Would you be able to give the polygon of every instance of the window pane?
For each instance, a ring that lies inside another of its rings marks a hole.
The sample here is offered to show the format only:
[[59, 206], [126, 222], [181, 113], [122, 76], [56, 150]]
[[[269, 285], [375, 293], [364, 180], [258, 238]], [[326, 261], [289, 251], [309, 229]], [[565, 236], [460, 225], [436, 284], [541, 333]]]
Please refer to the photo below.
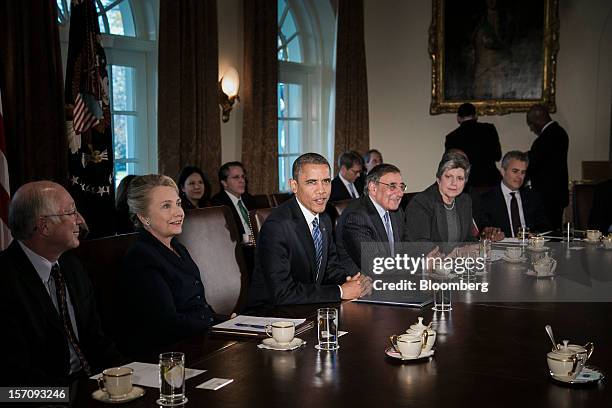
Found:
[[287, 141], [288, 129], [288, 122], [284, 120], [279, 120], [278, 125], [278, 150], [279, 154], [288, 153], [288, 149], [287, 151], [288, 145]]
[[289, 180], [292, 176], [291, 172], [293, 164], [293, 162], [297, 159], [298, 155], [289, 155], [291, 156], [279, 157], [279, 191], [290, 191]]
[[[291, 10], [290, 10], [285, 19], [281, 28], [282, 31], [285, 37], [286, 38], [287, 38], [294, 34], [297, 30], [296, 26]], [[280, 10], [279, 8], [279, 12], [283, 12]]]
[[115, 111], [134, 111], [136, 110], [134, 98], [135, 92], [134, 85], [135, 87], [135, 81], [134, 77], [135, 73], [135, 69], [131, 67], [112, 65], [112, 109]]
[[277, 18], [277, 24], [280, 24], [282, 16], [284, 11], [287, 6], [286, 4], [286, 0], [278, 0], [277, 5], [277, 9], [278, 13]]
[[291, 39], [287, 45], [287, 60], [289, 61], [301, 63], [302, 61], [302, 56], [300, 40], [300, 36], [296, 36]]
[[286, 87], [284, 83], [278, 83], [278, 88], [277, 86], [278, 94], [278, 117], [285, 117], [287, 112], [286, 107], [286, 100], [285, 95], [286, 91]]
[[300, 118], [303, 116], [302, 107], [302, 85], [292, 84], [287, 84], [286, 110], [288, 110], [288, 117], [296, 118]]
[[302, 121], [292, 121], [287, 122], [289, 123], [289, 130], [287, 140], [288, 144], [287, 153], [300, 153], [302, 144]]
[[98, 17], [98, 21], [99, 25], [100, 33], [106, 33], [106, 28], [105, 28], [103, 16], [99, 15]]
[[113, 129], [114, 155], [115, 159], [120, 161], [123, 159], [135, 159], [135, 153], [136, 123], [136, 117], [133, 115], [113, 115]]

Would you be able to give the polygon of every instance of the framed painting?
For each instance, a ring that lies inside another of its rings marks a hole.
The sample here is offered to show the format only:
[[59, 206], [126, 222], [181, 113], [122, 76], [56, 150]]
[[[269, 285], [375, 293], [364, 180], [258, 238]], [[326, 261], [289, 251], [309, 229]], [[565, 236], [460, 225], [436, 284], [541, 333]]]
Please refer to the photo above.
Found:
[[432, 0], [432, 21], [429, 32], [429, 51], [432, 62], [432, 99], [429, 114], [455, 112], [463, 102], [470, 102], [476, 106], [479, 114], [492, 115], [526, 111], [535, 103], [543, 104], [552, 112], [556, 111], [555, 92], [556, 61], [559, 44], [558, 0]]

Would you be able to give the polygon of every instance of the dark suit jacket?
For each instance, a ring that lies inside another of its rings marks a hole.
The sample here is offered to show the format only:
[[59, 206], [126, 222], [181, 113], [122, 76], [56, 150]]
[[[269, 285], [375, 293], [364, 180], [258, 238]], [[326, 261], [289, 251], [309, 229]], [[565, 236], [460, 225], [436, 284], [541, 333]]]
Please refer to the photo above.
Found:
[[[480, 229], [487, 227], [496, 227], [502, 229], [506, 237], [512, 237], [511, 223], [508, 214], [508, 210], [500, 184], [480, 196], [480, 206], [478, 214], [474, 215]], [[542, 232], [551, 229], [539, 194], [532, 190], [524, 188], [519, 191], [526, 225], [531, 231], [537, 231]]]
[[[446, 211], [436, 182], [424, 191], [416, 195], [409, 203], [406, 208], [405, 216], [403, 240], [407, 242], [448, 242], [448, 229], [446, 215]], [[460, 242], [475, 241], [471, 233], [472, 225], [472, 214], [471, 199], [468, 194], [463, 193], [455, 198], [455, 207], [459, 218], [460, 230]]]
[[593, 199], [593, 204], [589, 218], [589, 228], [598, 229], [604, 234], [607, 234], [609, 228], [612, 224], [612, 180], [608, 180], [598, 184], [595, 188]]
[[489, 123], [481, 123], [474, 120], [469, 120], [461, 123], [459, 127], [446, 136], [445, 149], [456, 148], [463, 150], [469, 158], [471, 168], [467, 186], [483, 187], [481, 186], [493, 186], [502, 179], [499, 171], [496, 166], [496, 162], [501, 160], [501, 148], [498, 134], [494, 125]]
[[532, 188], [540, 193], [546, 207], [552, 206], [561, 209], [567, 206], [569, 202], [568, 187], [568, 173], [567, 158], [569, 139], [567, 134], [563, 128], [557, 123], [553, 122], [537, 137], [533, 143], [529, 152], [529, 166], [527, 170], [527, 176], [531, 181]]
[[[3, 386], [16, 385], [22, 386], [29, 385], [65, 385], [69, 384], [70, 356], [69, 345], [57, 310], [53, 304], [50, 296], [35, 269], [15, 239], [8, 248], [0, 254], [0, 268], [2, 276], [2, 285], [0, 286], [2, 333], [0, 343], [4, 352], [3, 365], [5, 369], [1, 370], [0, 382]], [[122, 358], [116, 350], [113, 342], [103, 334], [97, 312], [92, 285], [86, 272], [79, 261], [69, 255], [62, 255], [58, 261], [66, 282], [67, 289], [74, 309], [80, 347], [94, 372], [122, 362]]]
[[[230, 198], [225, 191], [220, 191], [211, 198], [211, 206], [225, 206], [229, 207], [231, 211], [239, 232], [241, 235], [245, 233], [244, 228], [242, 224], [241, 217]], [[250, 195], [246, 193], [241, 196], [243, 203], [248, 211], [254, 209], [253, 204], [252, 206]]]
[[[351, 276], [367, 266], [362, 264], [362, 243], [367, 245], [367, 254], [363, 254], [366, 259], [370, 259], [374, 257], [387, 257], [391, 256], [388, 238], [384, 225], [370, 197], [366, 195], [356, 200], [352, 201], [344, 211], [338, 221], [335, 232], [337, 249], [340, 261]], [[403, 211], [400, 209], [389, 213], [393, 231], [394, 243], [401, 243], [404, 224]]]
[[[353, 198], [339, 176], [333, 178], [331, 186], [331, 192], [329, 202], [334, 202], [342, 200], [352, 199]], [[359, 178], [353, 183], [355, 188], [360, 197], [364, 195], [363, 189], [364, 189], [363, 183]]]
[[125, 325], [125, 332], [130, 340], [126, 346], [130, 351], [139, 350], [145, 347], [155, 348], [173, 343], [194, 335], [206, 332], [213, 322], [213, 311], [206, 301], [204, 288], [201, 279], [199, 270], [186, 248], [173, 238], [171, 245], [181, 257], [178, 256], [145, 230], [140, 229], [138, 239], [125, 255], [122, 265], [121, 284], [128, 320]]
[[339, 263], [333, 238], [331, 223], [328, 216], [324, 213], [319, 215], [320, 224], [323, 240], [323, 255], [319, 274], [316, 280], [315, 249], [311, 233], [296, 198], [294, 197], [272, 210], [261, 229], [257, 246], [256, 262], [250, 289], [248, 308], [253, 308], [264, 305], [285, 305], [341, 301], [338, 285], [345, 283], [346, 272]]

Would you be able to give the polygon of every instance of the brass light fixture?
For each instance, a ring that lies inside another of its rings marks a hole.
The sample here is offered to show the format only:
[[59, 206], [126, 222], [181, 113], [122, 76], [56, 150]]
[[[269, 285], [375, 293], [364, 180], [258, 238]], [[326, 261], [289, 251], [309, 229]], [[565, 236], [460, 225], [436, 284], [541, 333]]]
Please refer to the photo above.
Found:
[[225, 72], [219, 82], [219, 101], [222, 111], [222, 122], [228, 122], [233, 105], [235, 101], [239, 101], [238, 91], [239, 89], [239, 78], [237, 70], [230, 66]]

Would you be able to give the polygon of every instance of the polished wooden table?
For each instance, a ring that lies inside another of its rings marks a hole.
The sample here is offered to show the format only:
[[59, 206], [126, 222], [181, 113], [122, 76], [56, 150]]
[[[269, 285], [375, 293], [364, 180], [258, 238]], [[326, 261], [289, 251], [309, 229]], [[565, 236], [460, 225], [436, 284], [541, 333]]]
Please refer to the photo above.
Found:
[[[257, 339], [234, 338], [210, 334], [186, 340], [172, 349], [185, 352], [187, 367], [208, 370], [202, 374], [186, 381], [187, 407], [454, 407], [542, 407], [567, 408], [612, 406], [612, 392], [606, 378], [598, 383], [584, 386], [569, 386], [549, 379], [546, 355], [552, 347], [543, 327], [550, 323], [559, 342], [566, 338], [575, 344], [595, 343], [595, 350], [588, 364], [598, 367], [607, 375], [612, 375], [612, 302], [552, 302], [494, 303], [485, 296], [462, 296], [463, 302], [453, 301], [453, 310], [449, 312], [433, 312], [430, 306], [419, 309], [396, 306], [350, 302], [332, 305], [340, 310], [339, 328], [349, 333], [339, 339], [340, 349], [334, 352], [322, 352], [315, 349], [317, 333], [312, 329], [300, 335], [308, 344], [294, 351], [259, 350]], [[403, 362], [385, 356], [389, 335], [401, 333], [417, 320], [420, 315], [438, 332], [434, 355], [429, 361]], [[490, 282], [494, 292], [532, 293], [547, 299], [569, 284], [562, 280], [538, 280], [524, 276], [524, 267], [496, 261], [488, 274], [477, 279]], [[558, 257], [569, 255], [568, 259], [589, 266], [589, 262], [596, 262], [589, 272], [593, 285], [607, 285], [612, 277], [612, 253], [588, 247], [583, 250], [565, 252], [562, 248], [555, 250]], [[94, 381], [85, 381], [78, 386], [73, 404], [77, 407], [100, 407], [106, 405], [90, 398], [97, 386]], [[316, 318], [316, 308], [329, 305], [302, 305], [276, 309], [269, 316]], [[195, 389], [197, 385], [213, 377], [230, 378], [235, 381], [217, 391]], [[159, 394], [157, 389], [147, 388], [144, 397], [129, 403], [125, 407], [154, 407]]]
[[[439, 407], [486, 406], [504, 407], [529, 406], [563, 408], [611, 406], [612, 394], [606, 380], [588, 387], [571, 387], [549, 380], [546, 358], [550, 343], [544, 330], [545, 324], [552, 324], [559, 339], [566, 338], [580, 344], [592, 341], [597, 345], [589, 363], [612, 373], [612, 337], [609, 324], [612, 307], [609, 303], [559, 304], [454, 304], [451, 313], [380, 305], [345, 302], [340, 307], [340, 328], [350, 333], [340, 338], [340, 349], [334, 353], [315, 350], [316, 330], [310, 330], [301, 336], [307, 343], [306, 347], [290, 352], [259, 350], [255, 340], [234, 342], [207, 354], [197, 352], [207, 347], [205, 343], [219, 341], [210, 335], [185, 341], [180, 349], [186, 352], [187, 366], [208, 371], [186, 382], [187, 407], [235, 407], [258, 406], [264, 407], [313, 406]], [[426, 322], [434, 320], [433, 326], [438, 332], [435, 356], [429, 361], [406, 363], [389, 358], [384, 354], [389, 335], [399, 333], [417, 320], [422, 315]], [[91, 399], [90, 394], [97, 386], [89, 380], [79, 392], [74, 406], [101, 406], [105, 405]], [[217, 391], [195, 389], [197, 385], [212, 377], [233, 378], [234, 382]], [[158, 389], [147, 388], [145, 396], [126, 405], [132, 407], [153, 407], [158, 396]], [[313, 316], [317, 307], [313, 304], [308, 315]]]

